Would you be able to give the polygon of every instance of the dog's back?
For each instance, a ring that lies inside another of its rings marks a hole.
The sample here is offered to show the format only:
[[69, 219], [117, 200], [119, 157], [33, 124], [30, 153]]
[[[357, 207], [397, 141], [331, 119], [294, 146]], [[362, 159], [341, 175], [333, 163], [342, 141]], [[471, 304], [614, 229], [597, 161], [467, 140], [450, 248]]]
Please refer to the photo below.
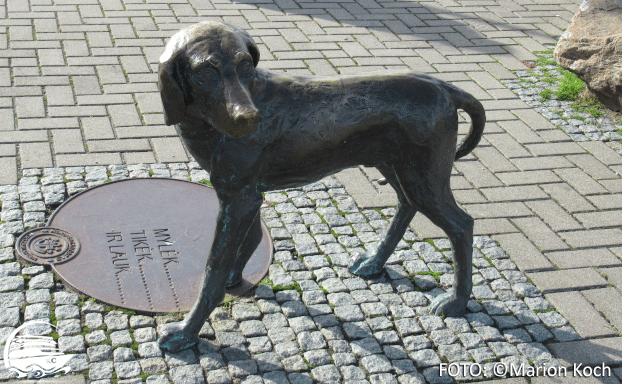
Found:
[[253, 100], [261, 115], [256, 135], [267, 143], [284, 140], [296, 145], [286, 138], [292, 134], [305, 139], [299, 142], [305, 147], [315, 147], [314, 143], [325, 145], [334, 145], [364, 131], [380, 129], [387, 130], [396, 129], [410, 131], [409, 136], [416, 141], [425, 142], [437, 119], [456, 113], [452, 95], [457, 88], [427, 75], [413, 71], [388, 73], [383, 72], [349, 76], [320, 77], [316, 76], [293, 76], [258, 69], [257, 79], [253, 95]]

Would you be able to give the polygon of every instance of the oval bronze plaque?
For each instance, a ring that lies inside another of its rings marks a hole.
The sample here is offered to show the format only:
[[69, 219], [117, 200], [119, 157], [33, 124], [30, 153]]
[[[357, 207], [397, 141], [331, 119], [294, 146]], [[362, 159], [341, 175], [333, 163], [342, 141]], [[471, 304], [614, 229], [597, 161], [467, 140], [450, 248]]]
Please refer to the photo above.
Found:
[[[198, 290], [213, 239], [219, 205], [215, 191], [203, 185], [176, 179], [145, 178], [116, 181], [89, 189], [67, 200], [49, 217], [47, 231], [52, 232], [55, 227], [79, 239], [80, 251], [76, 256], [61, 263], [52, 263], [54, 270], [68, 284], [87, 295], [115, 306], [147, 312], [172, 312], [189, 311], [198, 296]], [[231, 294], [242, 294], [259, 282], [268, 270], [272, 255], [272, 244], [266, 226], [262, 223], [263, 239], [244, 270], [242, 283], [227, 292]], [[36, 243], [39, 250], [58, 249], [67, 245], [42, 241]]]

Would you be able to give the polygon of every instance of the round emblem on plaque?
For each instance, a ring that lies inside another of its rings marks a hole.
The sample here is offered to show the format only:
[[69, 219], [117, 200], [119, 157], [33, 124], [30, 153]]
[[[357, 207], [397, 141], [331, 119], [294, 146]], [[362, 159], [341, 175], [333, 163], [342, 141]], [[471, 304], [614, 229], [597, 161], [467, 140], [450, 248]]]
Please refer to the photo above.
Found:
[[75, 257], [79, 252], [80, 248], [80, 244], [77, 238], [69, 233], [61, 229], [49, 227], [44, 227], [31, 230], [23, 234], [18, 238], [16, 249], [20, 256], [33, 263], [42, 265], [63, 263]]

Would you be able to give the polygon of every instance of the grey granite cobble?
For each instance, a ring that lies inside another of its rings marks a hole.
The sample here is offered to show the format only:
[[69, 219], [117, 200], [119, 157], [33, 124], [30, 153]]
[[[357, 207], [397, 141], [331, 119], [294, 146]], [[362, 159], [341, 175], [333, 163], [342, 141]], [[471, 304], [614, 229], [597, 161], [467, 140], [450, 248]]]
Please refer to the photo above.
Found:
[[112, 347], [109, 345], [97, 345], [88, 348], [87, 353], [88, 357], [91, 362], [103, 361], [108, 360], [109, 356], [111, 356], [112, 352]]

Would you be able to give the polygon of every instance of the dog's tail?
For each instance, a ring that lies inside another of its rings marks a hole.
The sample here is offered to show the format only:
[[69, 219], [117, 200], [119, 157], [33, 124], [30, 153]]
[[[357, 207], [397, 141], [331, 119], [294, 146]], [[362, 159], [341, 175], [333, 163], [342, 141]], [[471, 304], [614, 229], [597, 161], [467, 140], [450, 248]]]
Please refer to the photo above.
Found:
[[471, 125], [469, 133], [465, 139], [458, 145], [455, 157], [455, 161], [469, 154], [478, 144], [482, 136], [486, 120], [485, 111], [481, 103], [469, 93], [463, 91], [456, 95], [457, 108], [462, 109], [467, 112], [471, 119]]

